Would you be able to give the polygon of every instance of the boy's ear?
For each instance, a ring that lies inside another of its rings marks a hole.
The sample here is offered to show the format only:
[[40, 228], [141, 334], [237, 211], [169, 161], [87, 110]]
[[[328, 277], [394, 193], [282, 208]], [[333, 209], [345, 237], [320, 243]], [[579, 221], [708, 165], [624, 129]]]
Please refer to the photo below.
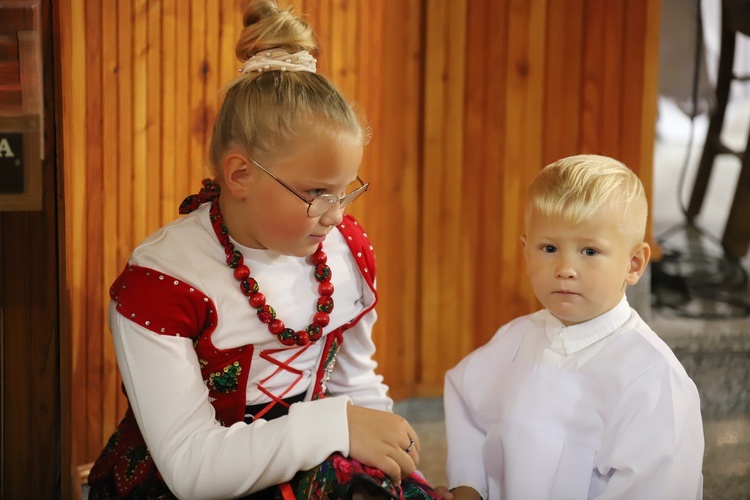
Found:
[[650, 246], [645, 242], [641, 242], [636, 248], [630, 260], [630, 268], [625, 280], [628, 285], [636, 285], [645, 271], [650, 260], [651, 254]]
[[244, 199], [249, 180], [249, 171], [248, 160], [244, 155], [237, 153], [231, 153], [224, 157], [222, 165], [223, 177], [227, 188], [232, 195], [240, 199]]
[[527, 238], [525, 234], [523, 234], [520, 236], [520, 240], [521, 246], [523, 251], [525, 251], [526, 244], [527, 242]]

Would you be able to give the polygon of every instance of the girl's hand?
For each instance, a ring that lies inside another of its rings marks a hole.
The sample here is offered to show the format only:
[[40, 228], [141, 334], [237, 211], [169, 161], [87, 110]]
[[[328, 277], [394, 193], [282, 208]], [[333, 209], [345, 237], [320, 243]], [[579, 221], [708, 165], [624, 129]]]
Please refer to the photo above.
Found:
[[[420, 446], [416, 432], [403, 417], [387, 412], [371, 409], [350, 404], [347, 408], [347, 414], [349, 430], [350, 449], [349, 456], [354, 459], [364, 464], [381, 470], [397, 484], [400, 484], [401, 478], [409, 476], [414, 472], [419, 461], [419, 450]], [[413, 439], [414, 444], [408, 452], [409, 448]]]

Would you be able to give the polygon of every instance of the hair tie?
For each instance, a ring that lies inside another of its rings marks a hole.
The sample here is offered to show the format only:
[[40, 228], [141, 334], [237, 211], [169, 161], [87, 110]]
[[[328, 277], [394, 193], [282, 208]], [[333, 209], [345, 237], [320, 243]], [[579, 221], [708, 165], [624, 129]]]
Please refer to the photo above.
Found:
[[274, 49], [263, 51], [255, 54], [248, 59], [239, 70], [240, 73], [245, 74], [256, 72], [261, 73], [270, 71], [295, 72], [305, 71], [315, 73], [317, 60], [306, 50], [292, 54], [282, 49]]
[[202, 203], [212, 202], [218, 198], [220, 193], [220, 186], [210, 179], [207, 178], [202, 181], [203, 186], [198, 194], [192, 194], [185, 198], [180, 205], [179, 210], [179, 214], [187, 214], [197, 209]]

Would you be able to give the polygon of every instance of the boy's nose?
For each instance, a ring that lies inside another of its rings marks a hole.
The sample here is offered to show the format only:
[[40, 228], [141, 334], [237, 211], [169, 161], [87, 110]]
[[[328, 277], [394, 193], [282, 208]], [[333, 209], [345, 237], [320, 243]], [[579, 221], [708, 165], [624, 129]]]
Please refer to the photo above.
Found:
[[577, 277], [577, 274], [574, 268], [569, 263], [565, 262], [560, 262], [560, 264], [557, 268], [556, 274], [557, 278], [562, 279], [572, 279]]

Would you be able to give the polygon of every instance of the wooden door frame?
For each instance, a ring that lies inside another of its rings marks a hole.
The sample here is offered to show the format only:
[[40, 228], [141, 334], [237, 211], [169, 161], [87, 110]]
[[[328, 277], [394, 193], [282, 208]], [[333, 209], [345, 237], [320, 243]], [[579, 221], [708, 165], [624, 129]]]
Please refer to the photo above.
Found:
[[60, 108], [59, 69], [59, 29], [56, 3], [51, 0], [39, 0], [42, 65], [44, 158], [42, 162], [42, 210], [36, 211], [0, 212], [0, 383], [0, 498], [73, 498], [74, 487], [71, 472], [70, 407], [70, 332], [66, 301], [65, 279], [64, 210], [61, 169], [59, 164], [58, 113]]

